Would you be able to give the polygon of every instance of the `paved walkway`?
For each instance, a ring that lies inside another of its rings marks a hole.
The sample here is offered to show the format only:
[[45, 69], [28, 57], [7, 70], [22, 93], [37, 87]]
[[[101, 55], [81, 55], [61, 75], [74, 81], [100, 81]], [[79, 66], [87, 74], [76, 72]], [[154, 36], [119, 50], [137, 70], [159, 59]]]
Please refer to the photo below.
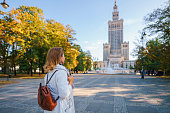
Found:
[[[145, 80], [139, 78], [141, 77], [137, 75], [75, 75], [75, 85], [74, 94], [76, 113], [170, 113], [170, 80], [166, 79], [162, 79], [150, 77], [147, 76]], [[42, 79], [28, 79], [26, 80], [21, 80], [20, 79], [21, 83], [10, 85], [5, 86], [4, 88], [0, 88], [0, 113], [44, 113], [39, 107], [37, 103], [37, 93], [39, 82], [42, 82]]]

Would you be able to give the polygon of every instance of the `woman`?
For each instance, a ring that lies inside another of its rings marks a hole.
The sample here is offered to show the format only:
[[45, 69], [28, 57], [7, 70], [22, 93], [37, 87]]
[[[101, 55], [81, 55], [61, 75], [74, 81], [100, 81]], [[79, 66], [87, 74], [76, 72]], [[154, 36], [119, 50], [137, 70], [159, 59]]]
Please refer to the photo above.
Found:
[[[56, 47], [52, 48], [48, 51], [46, 59], [46, 63], [44, 67], [44, 69], [48, 74], [48, 80], [54, 72], [56, 72], [55, 73], [48, 84], [47, 85], [47, 86], [50, 90], [53, 98], [56, 99], [59, 97], [59, 98], [57, 101], [57, 105], [54, 109], [53, 111], [48, 111], [44, 110], [44, 113], [75, 113], [74, 105], [74, 101], [72, 93], [72, 87], [74, 79], [72, 76], [68, 76], [70, 75], [66, 68], [61, 64], [64, 64], [65, 59], [63, 49], [59, 47]], [[47, 73], [44, 79], [44, 83], [46, 83], [47, 77]], [[56, 71], [57, 70], [59, 71]]]

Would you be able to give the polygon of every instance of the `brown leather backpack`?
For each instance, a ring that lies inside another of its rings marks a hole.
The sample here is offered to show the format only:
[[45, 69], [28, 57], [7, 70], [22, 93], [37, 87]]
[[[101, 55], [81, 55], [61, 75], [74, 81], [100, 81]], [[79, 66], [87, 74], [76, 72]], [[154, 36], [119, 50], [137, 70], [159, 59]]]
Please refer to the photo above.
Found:
[[44, 86], [43, 87], [41, 83], [40, 83], [38, 91], [38, 103], [40, 107], [44, 110], [52, 111], [56, 106], [57, 104], [57, 100], [59, 99], [59, 95], [56, 100], [55, 98], [54, 100], [49, 89], [47, 86], [47, 85], [55, 73], [55, 72], [59, 70], [56, 70], [52, 75], [48, 81], [48, 73], [47, 76], [46, 85]]

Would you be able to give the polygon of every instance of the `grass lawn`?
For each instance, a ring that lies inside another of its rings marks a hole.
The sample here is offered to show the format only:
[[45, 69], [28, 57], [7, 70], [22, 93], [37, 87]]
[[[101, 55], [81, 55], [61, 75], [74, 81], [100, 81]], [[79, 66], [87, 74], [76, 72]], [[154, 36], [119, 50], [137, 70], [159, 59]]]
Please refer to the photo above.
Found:
[[16, 81], [10, 81], [0, 80], [0, 87], [2, 87], [2, 85], [12, 84], [15, 83], [20, 83]]
[[157, 76], [157, 78], [163, 78], [170, 79], [170, 76]]
[[[12, 75], [12, 78], [25, 79], [35, 79], [44, 78], [45, 74], [40, 74], [42, 75], [37, 74], [33, 74], [33, 76], [32, 76], [29, 74], [17, 74], [15, 77], [14, 74], [10, 74]], [[0, 74], [0, 78], [5, 78], [9, 76], [6, 74]]]

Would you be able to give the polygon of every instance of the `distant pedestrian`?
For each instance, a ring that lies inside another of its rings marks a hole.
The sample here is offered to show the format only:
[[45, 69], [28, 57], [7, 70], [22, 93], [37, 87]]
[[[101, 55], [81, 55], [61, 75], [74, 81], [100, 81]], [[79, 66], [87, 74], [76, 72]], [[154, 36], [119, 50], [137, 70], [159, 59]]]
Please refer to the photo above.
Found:
[[47, 85], [47, 86], [50, 90], [53, 98], [55, 99], [60, 98], [57, 100], [57, 104], [56, 107], [52, 110], [54, 111], [48, 111], [44, 110], [44, 113], [75, 113], [74, 102], [72, 91], [72, 87], [74, 79], [72, 76], [68, 76], [70, 75], [68, 71], [63, 65], [65, 60], [64, 53], [63, 49], [59, 47], [56, 47], [52, 48], [48, 51], [46, 59], [46, 63], [44, 67], [44, 70], [48, 73], [45, 75], [44, 82], [45, 84], [48, 77], [48, 80], [52, 75], [55, 71], [55, 73], [48, 84]]

